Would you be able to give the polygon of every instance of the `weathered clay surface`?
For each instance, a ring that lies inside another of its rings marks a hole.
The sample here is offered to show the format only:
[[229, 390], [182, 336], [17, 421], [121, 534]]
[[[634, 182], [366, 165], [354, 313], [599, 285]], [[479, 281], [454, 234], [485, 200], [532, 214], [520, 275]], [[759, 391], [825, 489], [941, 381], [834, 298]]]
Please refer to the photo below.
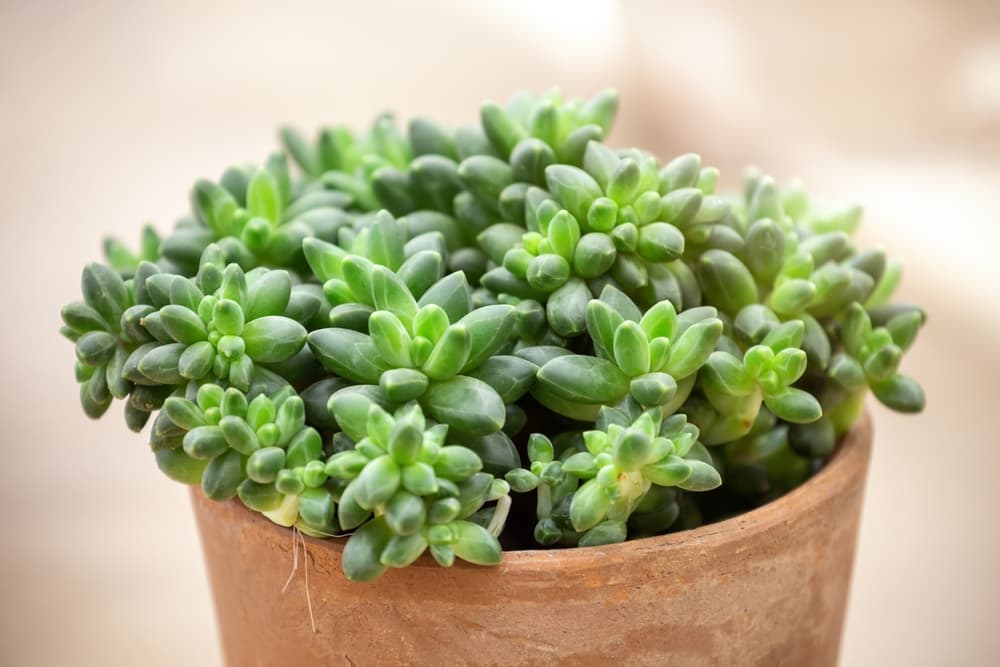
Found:
[[439, 568], [429, 558], [403, 570], [391, 570], [371, 584], [350, 583], [340, 572], [342, 541], [305, 539], [308, 556], [308, 584], [316, 630], [311, 627], [301, 549], [299, 569], [285, 593], [281, 593], [293, 565], [292, 533], [243, 508], [238, 502], [214, 503], [194, 492], [193, 501], [214, 594], [224, 653], [229, 667], [262, 667], [410, 665], [427, 666], [491, 665], [783, 665], [817, 667], [836, 665], [872, 436], [868, 415], [846, 438], [831, 463], [806, 484], [775, 502], [738, 517], [694, 530], [610, 546], [580, 549], [507, 552], [500, 568], [481, 568], [459, 564], [450, 569]]

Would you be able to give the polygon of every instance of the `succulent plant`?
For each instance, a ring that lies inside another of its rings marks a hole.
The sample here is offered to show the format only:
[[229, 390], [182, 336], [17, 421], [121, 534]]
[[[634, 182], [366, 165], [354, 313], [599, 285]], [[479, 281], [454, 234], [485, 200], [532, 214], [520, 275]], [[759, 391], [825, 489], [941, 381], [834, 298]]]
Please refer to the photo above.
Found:
[[[363, 431], [351, 432], [357, 439], [354, 448], [341, 451], [330, 457], [325, 467], [325, 473], [340, 483], [337, 518], [343, 530], [357, 530], [348, 541], [344, 554], [345, 573], [350, 579], [365, 580], [376, 577], [387, 567], [406, 567], [429, 549], [433, 557], [443, 566], [450, 566], [456, 557], [481, 565], [496, 564], [501, 560], [501, 549], [497, 537], [502, 529], [509, 503], [507, 482], [481, 472], [484, 463], [475, 452], [463, 446], [446, 444], [447, 424], [436, 424], [429, 427], [418, 403], [407, 403], [392, 416], [376, 404], [370, 403]], [[485, 502], [500, 500], [488, 528], [468, 520]], [[333, 407], [335, 414], [338, 407], [336, 397]]]
[[80, 400], [85, 413], [92, 418], [98, 418], [106, 412], [114, 399], [129, 399], [125, 411], [126, 424], [134, 430], [141, 430], [149, 418], [150, 412], [163, 401], [158, 392], [138, 386], [124, 376], [124, 369], [131, 354], [152, 337], [138, 323], [134, 316], [136, 293], [133, 280], [125, 280], [112, 268], [94, 263], [83, 269], [82, 282], [83, 301], [69, 304], [62, 309], [63, 334], [76, 344], [76, 376], [80, 386]]
[[[290, 304], [292, 284], [289, 272], [282, 270], [255, 269], [248, 277], [237, 264], [229, 264], [223, 271], [218, 264], [204, 262], [195, 280], [174, 274], [156, 273], [145, 279], [145, 289], [152, 303], [138, 323], [154, 340], [138, 349], [128, 359], [123, 375], [137, 383], [171, 386], [191, 381], [221, 380], [241, 390], [249, 389], [258, 365], [283, 362], [297, 354], [306, 342], [307, 331], [299, 322], [283, 315]], [[214, 247], [206, 249], [206, 257]]]
[[456, 558], [487, 566], [502, 560], [501, 545], [524, 547], [506, 526], [521, 504], [534, 503], [534, 541], [545, 547], [608, 544], [692, 527], [767, 502], [807, 480], [835, 452], [837, 441], [859, 417], [867, 393], [899, 412], [919, 412], [925, 402], [921, 387], [898, 369], [927, 315], [917, 306], [890, 302], [902, 270], [880, 250], [859, 250], [850, 236], [862, 217], [859, 206], [822, 207], [795, 185], [782, 189], [758, 170], [748, 170], [742, 194], [717, 194], [718, 171], [690, 153], [663, 163], [642, 149], [614, 149], [606, 143], [618, 106], [613, 90], [579, 101], [551, 92], [483, 105], [478, 123], [453, 129], [416, 117], [401, 131], [389, 115], [379, 116], [367, 134], [327, 127], [312, 142], [288, 127], [280, 131], [284, 151], [194, 183], [187, 212], [168, 236], [144, 227], [138, 252], [113, 239], [105, 242], [106, 264], [90, 264], [83, 271], [83, 300], [63, 308], [64, 333], [76, 346], [76, 371], [84, 413], [96, 419], [122, 399], [129, 428], [150, 427], [149, 444], [162, 471], [217, 501], [236, 500], [274, 522], [319, 538], [348, 536], [342, 564], [349, 579], [369, 580], [426, 554], [447, 568]]
[[690, 491], [707, 491], [720, 486], [722, 480], [709, 452], [698, 442], [699, 430], [680, 413], [665, 419], [658, 408], [648, 409], [633, 421], [626, 410], [602, 407], [596, 424], [602, 428], [581, 433], [584, 451], [579, 451], [579, 440], [570, 443], [556, 459], [553, 442], [542, 434], [533, 434], [527, 446], [531, 469], [516, 469], [507, 473], [507, 479], [515, 491], [538, 490], [538, 523], [535, 530], [536, 539], [543, 544], [567, 541], [588, 546], [625, 541], [628, 533], [627, 523], [655, 486], [654, 498], [664, 498], [660, 490], [675, 487]]

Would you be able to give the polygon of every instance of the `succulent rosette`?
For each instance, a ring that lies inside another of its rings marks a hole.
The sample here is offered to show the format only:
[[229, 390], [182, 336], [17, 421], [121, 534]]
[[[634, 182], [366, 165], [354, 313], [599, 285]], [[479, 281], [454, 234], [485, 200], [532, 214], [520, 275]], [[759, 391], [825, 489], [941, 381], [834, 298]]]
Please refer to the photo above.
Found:
[[[457, 559], [488, 566], [502, 560], [502, 547], [599, 545], [689, 528], [766, 502], [804, 482], [830, 458], [841, 435], [858, 419], [868, 394], [900, 413], [922, 410], [924, 392], [899, 366], [927, 317], [918, 306], [891, 302], [902, 268], [882, 251], [859, 249], [852, 237], [862, 209], [813, 203], [798, 184], [783, 189], [757, 169], [748, 170], [742, 194], [717, 193], [719, 172], [692, 153], [661, 161], [646, 151], [607, 144], [619, 101], [612, 90], [581, 101], [551, 91], [482, 106], [478, 123], [452, 129], [418, 117], [401, 129], [385, 114], [364, 134], [333, 126], [309, 140], [288, 127], [280, 132], [283, 148], [258, 165], [231, 166], [218, 180], [198, 179], [176, 228], [164, 236], [147, 225], [135, 252], [116, 240], [105, 241], [106, 262], [83, 270], [82, 300], [63, 308], [63, 334], [76, 345], [76, 373], [84, 412], [97, 419], [119, 398], [130, 429], [149, 427], [149, 444], [162, 471], [214, 500], [238, 502], [272, 520], [315, 537], [347, 537], [343, 562], [348, 578], [367, 581], [425, 556], [447, 567]], [[535, 525], [514, 525], [528, 513]]]

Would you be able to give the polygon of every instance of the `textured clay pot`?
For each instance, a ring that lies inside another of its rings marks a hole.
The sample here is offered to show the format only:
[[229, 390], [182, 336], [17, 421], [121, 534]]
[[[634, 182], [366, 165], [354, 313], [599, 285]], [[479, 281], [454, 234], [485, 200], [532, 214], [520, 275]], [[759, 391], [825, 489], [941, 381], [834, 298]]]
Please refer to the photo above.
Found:
[[341, 573], [342, 541], [304, 538], [314, 633], [307, 604], [305, 563], [299, 548], [299, 567], [284, 593], [293, 562], [293, 534], [242, 507], [238, 502], [212, 503], [196, 492], [192, 497], [214, 595], [224, 655], [230, 667], [368, 666], [379, 665], [455, 666], [460, 665], [787, 665], [816, 667], [836, 665], [873, 433], [867, 414], [843, 441], [830, 463], [807, 483], [774, 502], [734, 518], [693, 530], [602, 547], [506, 552], [501, 567], [483, 568], [461, 564], [443, 570], [426, 557], [404, 570], [391, 570], [373, 583], [349, 583]]

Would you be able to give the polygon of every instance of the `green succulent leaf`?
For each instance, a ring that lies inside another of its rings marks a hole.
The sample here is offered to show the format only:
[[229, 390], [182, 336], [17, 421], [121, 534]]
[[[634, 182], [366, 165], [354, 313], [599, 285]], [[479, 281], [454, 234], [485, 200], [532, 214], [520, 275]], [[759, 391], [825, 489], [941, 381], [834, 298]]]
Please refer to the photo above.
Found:
[[348, 580], [361, 582], [373, 580], [382, 574], [387, 567], [381, 563], [381, 556], [393, 537], [393, 533], [384, 517], [377, 517], [363, 525], [352, 534], [344, 548], [342, 562], [343, 571]]
[[593, 403], [614, 404], [629, 392], [629, 377], [610, 361], [584, 355], [568, 355], [554, 358], [539, 369], [537, 379], [540, 385], [562, 399], [579, 403]]
[[909, 377], [898, 374], [886, 380], [872, 386], [873, 393], [884, 405], [900, 412], [909, 413], [916, 413], [923, 410], [925, 403], [924, 393], [920, 385]]
[[383, 360], [391, 366], [399, 368], [410, 368], [413, 364], [409, 352], [412, 340], [407, 328], [393, 312], [383, 309], [372, 314], [368, 321], [371, 340]]
[[616, 329], [613, 340], [613, 348], [615, 361], [619, 369], [631, 378], [647, 373], [650, 369], [650, 359], [649, 342], [646, 334], [637, 323], [630, 321], [623, 323]]
[[695, 373], [706, 361], [712, 353], [722, 334], [723, 328], [722, 322], [717, 319], [708, 319], [696, 323], [686, 329], [671, 347], [667, 363], [663, 370], [676, 379], [683, 379]]
[[575, 278], [569, 280], [550, 295], [546, 308], [546, 312], [549, 324], [554, 332], [564, 337], [572, 337], [582, 334], [586, 329], [586, 317], [588, 304], [591, 298], [591, 292], [584, 282]]
[[471, 347], [471, 339], [468, 329], [461, 323], [449, 326], [435, 345], [429, 356], [422, 366], [423, 372], [432, 380], [445, 380], [456, 375], [466, 364], [470, 355]]
[[506, 413], [502, 399], [491, 386], [480, 380], [466, 376], [459, 375], [447, 380], [432, 383], [420, 401], [429, 416], [440, 422], [448, 424], [457, 431], [471, 435], [487, 435], [497, 431], [503, 426]]
[[534, 363], [519, 357], [510, 355], [497, 355], [491, 357], [471, 371], [464, 374], [477, 379], [492, 387], [498, 394], [503, 402], [509, 405], [521, 398], [533, 386], [538, 368]]
[[793, 423], [807, 423], [817, 421], [822, 415], [822, 409], [817, 399], [810, 394], [800, 389], [789, 387], [775, 393], [765, 393], [764, 400], [769, 410], [781, 419]]
[[258, 363], [273, 363], [283, 361], [293, 356], [301, 350], [307, 339], [306, 329], [293, 319], [281, 316], [266, 316], [250, 321], [244, 328], [242, 337], [246, 345], [246, 355]]
[[307, 338], [311, 351], [324, 367], [349, 380], [363, 384], [374, 384], [378, 382], [383, 371], [387, 369], [381, 361], [376, 347], [371, 338], [364, 334], [352, 330], [331, 328], [310, 332]]
[[717, 488], [722, 484], [722, 478], [716, 468], [704, 461], [690, 459], [686, 461], [690, 467], [691, 473], [685, 480], [676, 484], [680, 488], [689, 491], [694, 491], [698, 492], [707, 491]]
[[697, 272], [707, 301], [727, 314], [736, 315], [743, 307], [758, 302], [758, 292], [753, 276], [748, 268], [737, 258], [724, 250], [713, 249], [702, 254], [697, 266]]
[[467, 521], [455, 521], [451, 525], [455, 535], [455, 541], [451, 546], [456, 556], [468, 562], [479, 565], [496, 565], [500, 563], [502, 558], [501, 547], [496, 537], [480, 525]]
[[465, 274], [459, 271], [449, 275], [432, 285], [421, 297], [418, 302], [419, 306], [436, 305], [443, 309], [451, 322], [457, 322], [471, 311], [472, 307], [471, 291]]
[[592, 202], [603, 195], [600, 185], [585, 171], [579, 168], [568, 165], [552, 165], [546, 168], [545, 172], [548, 189], [553, 195], [577, 220], [586, 219], [588, 210]]

